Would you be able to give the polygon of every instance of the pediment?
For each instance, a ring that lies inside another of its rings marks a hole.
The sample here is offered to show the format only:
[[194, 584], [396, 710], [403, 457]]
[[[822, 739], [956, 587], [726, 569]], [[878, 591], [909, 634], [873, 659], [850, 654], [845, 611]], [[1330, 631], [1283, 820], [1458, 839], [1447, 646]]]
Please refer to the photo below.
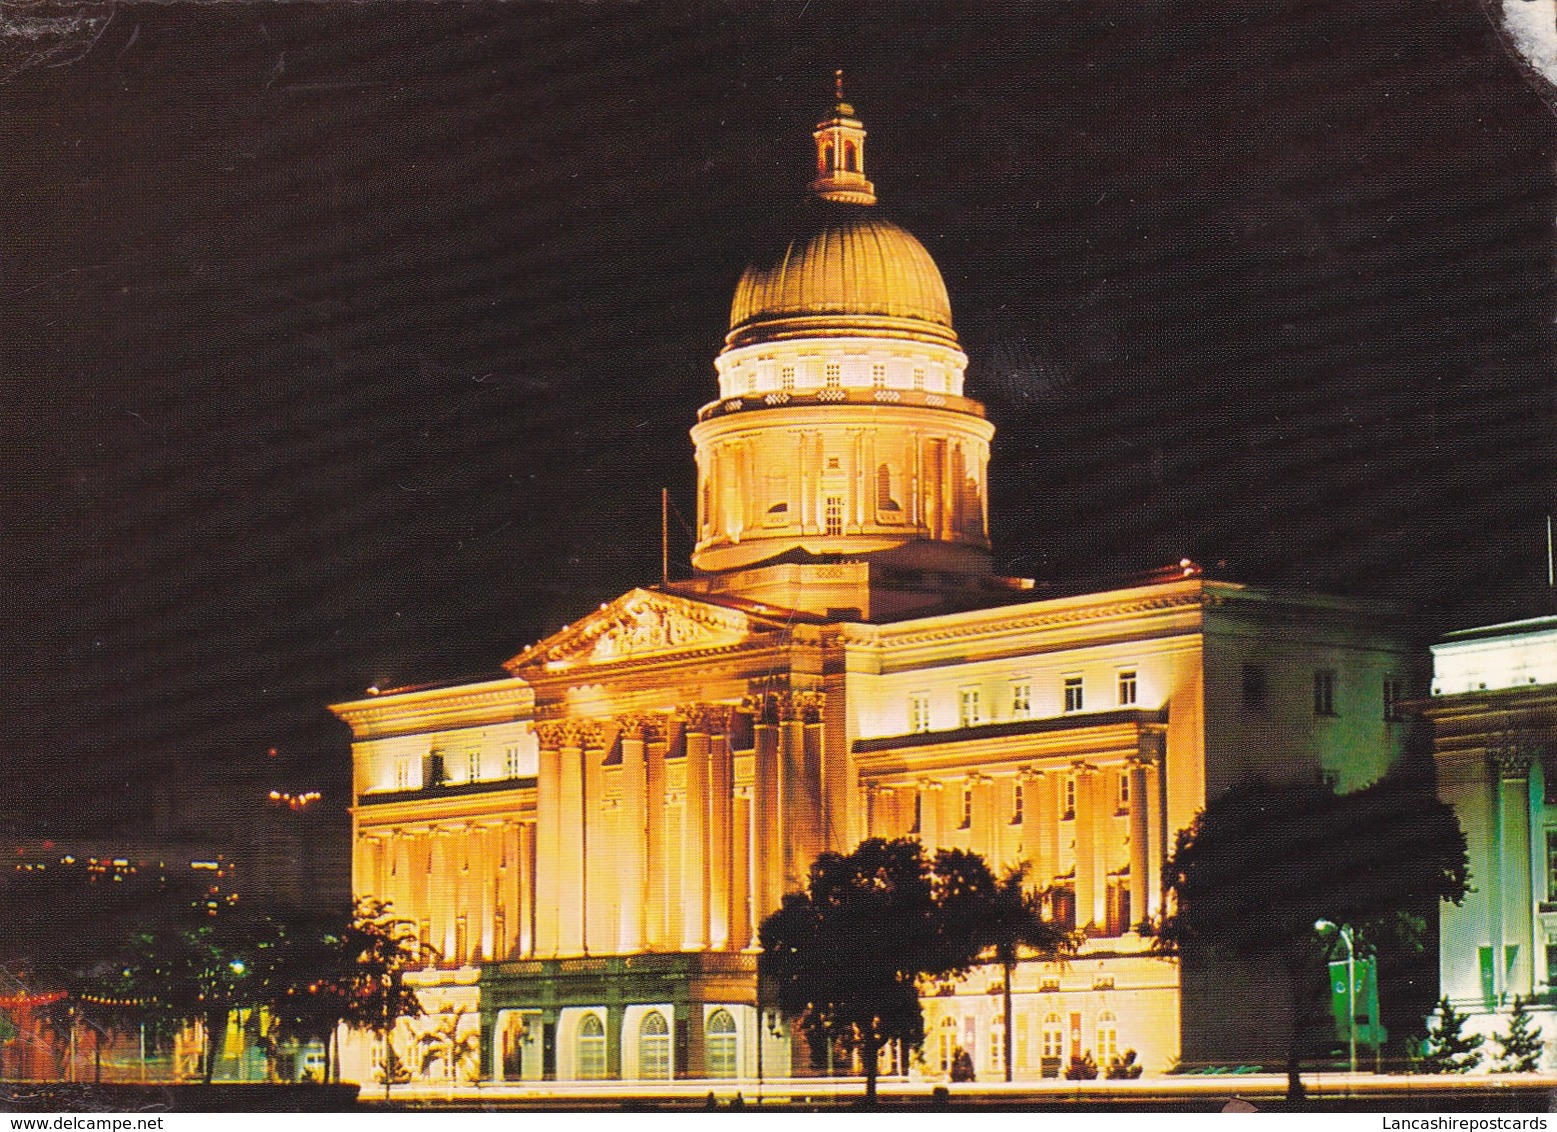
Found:
[[766, 623], [756, 624], [751, 616], [733, 609], [642, 589], [635, 589], [532, 647], [506, 663], [505, 667], [516, 676], [523, 670], [549, 670], [576, 665], [611, 664], [676, 653], [716, 650], [746, 643], [754, 635], [774, 628]]

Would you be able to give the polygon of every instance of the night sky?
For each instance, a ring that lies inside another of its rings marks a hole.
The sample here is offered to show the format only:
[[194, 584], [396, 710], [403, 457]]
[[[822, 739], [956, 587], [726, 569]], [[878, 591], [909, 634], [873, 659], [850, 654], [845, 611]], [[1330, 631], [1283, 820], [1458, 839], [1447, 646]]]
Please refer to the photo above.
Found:
[[[691, 423], [710, 398], [733, 286], [749, 251], [780, 233], [810, 174], [810, 127], [828, 104], [834, 67], [845, 67], [883, 211], [921, 237], [945, 273], [975, 395], [996, 424], [991, 507], [997, 569], [1065, 585], [1191, 556], [1238, 580], [1394, 598], [1425, 618], [1425, 631], [1545, 610], [1545, 520], [1553, 489], [1553, 115], [1525, 82], [1476, 2], [845, 4], [155, 4], [29, 10], [99, 17], [73, 36], [0, 36], [0, 374], [6, 428], [0, 451], [0, 749], [19, 825], [137, 821], [159, 774], [253, 766], [274, 745], [288, 774], [342, 782], [349, 746], [324, 705], [367, 688], [481, 674], [587, 609], [659, 574], [659, 487], [693, 521]], [[691, 538], [672, 516], [672, 573], [687, 572]]]

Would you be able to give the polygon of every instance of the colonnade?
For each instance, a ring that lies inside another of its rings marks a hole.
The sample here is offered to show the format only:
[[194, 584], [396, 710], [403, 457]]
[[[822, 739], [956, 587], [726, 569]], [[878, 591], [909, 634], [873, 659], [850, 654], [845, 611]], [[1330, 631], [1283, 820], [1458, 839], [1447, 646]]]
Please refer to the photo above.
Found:
[[1094, 925], [1100, 932], [1110, 920], [1109, 885], [1128, 891], [1130, 923], [1161, 912], [1160, 868], [1165, 856], [1159, 754], [1149, 736], [1138, 751], [1125, 757], [1079, 758], [1045, 764], [983, 770], [874, 785], [866, 789], [867, 823], [871, 836], [917, 836], [931, 852], [939, 848], [961, 848], [980, 853], [999, 870], [1024, 860], [1030, 863], [1029, 880], [1037, 888], [1065, 881], [1073, 891], [1077, 926]]

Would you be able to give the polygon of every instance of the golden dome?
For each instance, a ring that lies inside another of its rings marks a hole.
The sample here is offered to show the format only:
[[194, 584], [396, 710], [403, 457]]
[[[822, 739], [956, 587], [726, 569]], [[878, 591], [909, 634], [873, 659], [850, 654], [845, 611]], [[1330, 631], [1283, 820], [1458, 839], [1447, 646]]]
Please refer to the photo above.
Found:
[[816, 222], [769, 261], [754, 263], [745, 270], [735, 290], [728, 341], [731, 346], [812, 330], [857, 330], [868, 333], [926, 338], [956, 344], [949, 299], [941, 274], [924, 246], [908, 231], [862, 207], [816, 202]]

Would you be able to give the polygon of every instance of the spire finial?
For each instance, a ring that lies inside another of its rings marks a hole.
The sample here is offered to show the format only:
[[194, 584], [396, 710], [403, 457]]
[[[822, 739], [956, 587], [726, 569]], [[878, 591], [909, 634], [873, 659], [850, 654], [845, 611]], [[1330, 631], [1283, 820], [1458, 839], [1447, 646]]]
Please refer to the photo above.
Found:
[[838, 102], [842, 102], [844, 97], [843, 86], [843, 80], [844, 70], [840, 68], [835, 71], [835, 86], [836, 98]]

